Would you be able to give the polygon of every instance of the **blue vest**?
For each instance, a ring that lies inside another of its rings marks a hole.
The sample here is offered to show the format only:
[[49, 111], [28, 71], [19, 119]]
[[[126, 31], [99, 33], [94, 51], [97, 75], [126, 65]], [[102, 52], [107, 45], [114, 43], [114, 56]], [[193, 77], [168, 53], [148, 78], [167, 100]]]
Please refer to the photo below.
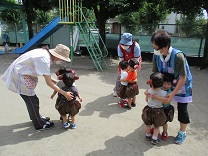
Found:
[[[179, 92], [175, 95], [174, 100], [174, 101], [184, 103], [192, 102], [192, 76], [190, 72], [189, 66], [186, 60], [186, 70], [187, 74], [186, 77], [186, 81], [184, 85]], [[160, 58], [160, 56], [154, 55], [154, 58], [159, 72], [163, 72], [173, 74], [178, 81], [179, 79], [179, 75], [175, 69], [175, 58], [177, 54], [178, 53], [182, 53], [182, 52], [178, 50], [173, 48], [172, 51], [170, 58], [167, 62], [162, 62]], [[174, 89], [176, 87], [173, 85], [172, 89]], [[185, 57], [185, 54], [184, 55]]]

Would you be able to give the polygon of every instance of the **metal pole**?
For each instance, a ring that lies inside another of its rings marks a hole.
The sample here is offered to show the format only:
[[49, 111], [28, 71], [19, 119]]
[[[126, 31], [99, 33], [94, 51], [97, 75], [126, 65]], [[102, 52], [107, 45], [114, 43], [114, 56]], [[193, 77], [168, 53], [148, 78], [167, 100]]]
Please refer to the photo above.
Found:
[[74, 25], [70, 24], [70, 46], [71, 60], [72, 64], [74, 64], [74, 53], [73, 40], [73, 26]]

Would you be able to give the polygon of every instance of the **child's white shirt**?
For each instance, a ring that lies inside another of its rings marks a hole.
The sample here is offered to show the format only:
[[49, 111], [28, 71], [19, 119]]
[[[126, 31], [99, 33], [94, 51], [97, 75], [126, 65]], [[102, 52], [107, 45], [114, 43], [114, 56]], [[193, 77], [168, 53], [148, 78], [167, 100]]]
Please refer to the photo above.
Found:
[[[127, 79], [125, 78], [129, 75], [128, 74], [126, 71], [122, 70], [121, 71], [121, 79]], [[127, 86], [128, 84], [128, 82], [121, 82], [122, 85]]]

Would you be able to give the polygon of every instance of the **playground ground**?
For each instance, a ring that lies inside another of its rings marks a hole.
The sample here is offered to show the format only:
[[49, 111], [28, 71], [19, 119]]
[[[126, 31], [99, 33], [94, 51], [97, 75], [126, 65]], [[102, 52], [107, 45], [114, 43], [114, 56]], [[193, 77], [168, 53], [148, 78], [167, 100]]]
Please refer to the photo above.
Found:
[[[55, 156], [59, 155], [88, 156], [149, 156], [156, 155], [165, 156], [169, 155], [174, 156], [202, 156], [207, 155], [208, 143], [208, 124], [207, 120], [208, 116], [207, 93], [208, 83], [207, 79], [208, 73], [208, 69], [198, 70], [198, 67], [191, 67], [191, 71], [193, 76], [193, 103], [190, 103], [188, 108], [189, 110], [191, 122], [188, 127], [187, 132], [187, 138], [182, 145], [177, 145], [173, 143], [174, 138], [177, 133], [179, 128], [179, 124], [177, 120], [177, 110], [175, 114], [174, 122], [169, 123], [169, 136], [168, 141], [162, 141], [157, 145], [152, 145], [144, 139], [145, 133], [144, 131], [145, 127], [141, 119], [141, 112], [146, 103], [143, 92], [148, 88], [146, 81], [151, 73], [152, 62], [143, 62], [142, 70], [139, 74], [139, 79], [140, 93], [137, 97], [137, 106], [131, 110], [123, 109], [117, 106], [118, 98], [112, 97], [112, 90], [114, 86], [117, 75], [117, 66], [118, 60], [108, 59], [109, 69], [102, 72], [97, 72], [91, 60], [88, 56], [75, 57], [74, 65], [69, 64], [75, 69], [80, 78], [76, 83], [77, 86], [83, 99], [82, 106], [80, 113], [76, 116], [77, 129], [73, 130], [70, 129], [66, 130], [62, 127], [59, 121], [59, 113], [54, 109], [55, 99], [51, 100], [50, 97], [53, 91], [45, 84], [43, 77], [40, 77], [36, 92], [40, 100], [40, 111], [42, 115], [50, 116], [55, 125], [53, 129], [40, 132], [35, 131], [29, 117], [24, 103], [20, 96], [7, 90], [4, 82], [0, 79], [0, 86], [1, 90], [0, 95], [0, 156]], [[12, 54], [0, 55], [0, 76], [5, 70], [18, 55]], [[59, 67], [54, 65], [52, 68], [52, 76], [55, 76], [54, 72]], [[176, 109], [176, 103], [172, 102], [173, 105]]]

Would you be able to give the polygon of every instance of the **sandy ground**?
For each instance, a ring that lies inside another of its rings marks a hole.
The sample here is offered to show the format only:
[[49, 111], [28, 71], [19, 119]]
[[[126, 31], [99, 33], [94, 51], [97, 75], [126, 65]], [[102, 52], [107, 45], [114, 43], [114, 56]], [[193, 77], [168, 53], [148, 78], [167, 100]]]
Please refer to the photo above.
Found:
[[[149, 156], [156, 155], [165, 156], [169, 155], [174, 156], [203, 156], [207, 155], [208, 143], [208, 124], [207, 120], [208, 116], [208, 105], [207, 100], [208, 94], [206, 90], [208, 86], [207, 78], [208, 74], [208, 69], [199, 71], [197, 67], [191, 67], [191, 71], [193, 76], [193, 103], [190, 103], [188, 107], [191, 121], [187, 129], [187, 138], [182, 145], [177, 145], [173, 143], [174, 138], [179, 130], [179, 124], [177, 120], [177, 110], [175, 114], [174, 122], [169, 123], [169, 136], [168, 141], [162, 141], [156, 146], [145, 140], [145, 126], [141, 119], [141, 110], [146, 105], [143, 92], [148, 88], [146, 81], [151, 73], [152, 64], [149, 62], [143, 62], [142, 70], [139, 74], [139, 79], [140, 93], [137, 97], [137, 106], [131, 110], [124, 109], [117, 106], [118, 98], [112, 97], [112, 92], [117, 74], [117, 60], [106, 60], [110, 68], [100, 72], [96, 71], [90, 58], [86, 56], [75, 57], [74, 65], [70, 64], [76, 71], [80, 78], [76, 83], [82, 97], [83, 97], [82, 108], [76, 118], [77, 129], [73, 130], [69, 129], [65, 130], [59, 121], [59, 115], [54, 107], [55, 99], [51, 100], [50, 96], [53, 91], [45, 84], [43, 77], [40, 77], [36, 92], [40, 100], [40, 111], [42, 115], [50, 116], [55, 125], [53, 129], [40, 132], [36, 132], [29, 118], [25, 104], [19, 95], [12, 92], [8, 91], [3, 81], [0, 79], [0, 86], [1, 90], [0, 95], [1, 102], [0, 107], [0, 156], [39, 156], [43, 155], [48, 156], [66, 155], [83, 156]], [[0, 55], [0, 76], [6, 69], [19, 55], [10, 54]], [[53, 77], [58, 66], [54, 65], [52, 69]], [[176, 103], [172, 102], [173, 105], [176, 109]]]

